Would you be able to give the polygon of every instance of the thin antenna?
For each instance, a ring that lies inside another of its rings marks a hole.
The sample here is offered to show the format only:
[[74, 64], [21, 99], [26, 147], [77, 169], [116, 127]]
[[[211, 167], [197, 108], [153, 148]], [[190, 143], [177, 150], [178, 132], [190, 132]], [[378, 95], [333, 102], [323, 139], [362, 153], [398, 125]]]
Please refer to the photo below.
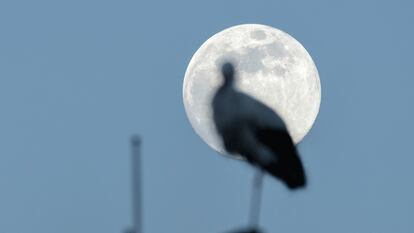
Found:
[[264, 174], [262, 169], [258, 167], [255, 168], [255, 173], [253, 181], [252, 190], [252, 194], [251, 198], [250, 209], [249, 224], [252, 229], [258, 228], [260, 216], [261, 199], [262, 195], [262, 188], [263, 178]]
[[133, 221], [133, 225], [132, 229], [127, 232], [134, 233], [142, 233], [143, 226], [142, 221], [142, 195], [141, 184], [142, 186], [141, 179], [141, 155], [140, 151], [141, 147], [141, 138], [137, 135], [133, 135], [131, 138], [131, 157], [132, 191], [132, 203], [133, 207], [132, 211]]

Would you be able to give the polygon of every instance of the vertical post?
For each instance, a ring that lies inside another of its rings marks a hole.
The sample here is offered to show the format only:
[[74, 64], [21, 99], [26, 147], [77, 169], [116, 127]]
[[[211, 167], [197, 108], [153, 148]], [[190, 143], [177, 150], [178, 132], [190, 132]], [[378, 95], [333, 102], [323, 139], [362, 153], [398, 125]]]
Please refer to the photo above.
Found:
[[255, 169], [255, 173], [253, 181], [251, 198], [250, 209], [249, 224], [252, 229], [258, 228], [259, 224], [261, 204], [262, 191], [263, 175], [264, 177], [263, 171], [260, 167], [256, 167]]
[[142, 225], [142, 206], [141, 173], [141, 155], [140, 151], [141, 147], [141, 140], [139, 136], [133, 135], [131, 138], [131, 159], [132, 189], [133, 221], [133, 233], [142, 233], [143, 226]]

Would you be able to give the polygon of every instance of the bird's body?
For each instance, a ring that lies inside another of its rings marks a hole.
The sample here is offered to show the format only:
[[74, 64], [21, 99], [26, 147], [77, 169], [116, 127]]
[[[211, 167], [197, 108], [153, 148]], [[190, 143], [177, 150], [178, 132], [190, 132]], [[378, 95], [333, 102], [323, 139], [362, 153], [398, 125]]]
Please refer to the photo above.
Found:
[[250, 163], [266, 171], [285, 182], [288, 187], [292, 189], [305, 186], [306, 182], [304, 170], [293, 142], [282, 119], [271, 109], [259, 101], [237, 90], [233, 87], [234, 71], [232, 64], [226, 63], [222, 69], [224, 80], [223, 85], [219, 88], [214, 97], [212, 102], [214, 123], [218, 132], [222, 137], [224, 146], [227, 151], [232, 154], [238, 154], [244, 157]]

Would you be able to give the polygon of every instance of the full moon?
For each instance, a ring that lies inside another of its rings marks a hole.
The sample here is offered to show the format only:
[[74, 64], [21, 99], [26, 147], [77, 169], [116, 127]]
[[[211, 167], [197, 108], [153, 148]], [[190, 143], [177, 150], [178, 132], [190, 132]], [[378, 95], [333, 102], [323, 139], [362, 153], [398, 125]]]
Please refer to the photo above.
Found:
[[269, 26], [256, 24], [245, 24], [228, 28], [214, 35], [202, 44], [193, 56], [185, 73], [183, 85], [183, 100], [187, 116], [196, 133], [212, 148], [222, 154], [227, 155], [223, 147], [221, 140], [215, 128], [212, 116], [211, 102], [215, 92], [222, 82], [220, 67], [223, 61], [231, 61], [235, 65], [236, 75], [236, 88], [245, 93], [250, 95], [269, 106], [282, 117], [294, 142], [299, 143], [310, 130], [318, 114], [321, 98], [320, 80], [317, 69], [311, 57], [303, 46], [291, 36], [285, 32]]

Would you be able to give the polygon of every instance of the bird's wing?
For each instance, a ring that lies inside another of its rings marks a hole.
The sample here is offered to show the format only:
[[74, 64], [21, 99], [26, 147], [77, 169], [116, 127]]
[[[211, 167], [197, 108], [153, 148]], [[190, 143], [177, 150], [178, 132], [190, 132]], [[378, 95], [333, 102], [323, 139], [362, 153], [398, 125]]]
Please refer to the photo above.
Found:
[[306, 178], [303, 166], [293, 141], [287, 130], [283, 120], [279, 117], [277, 113], [264, 104], [250, 96], [239, 92], [238, 96], [244, 108], [242, 110], [248, 121], [258, 142], [259, 142], [271, 151], [277, 159], [263, 167], [268, 172], [273, 176], [283, 181], [290, 189], [294, 189], [306, 186]]
[[271, 128], [275, 129], [286, 130], [285, 124], [281, 117], [274, 111], [263, 103], [248, 95], [240, 92], [236, 92], [237, 97], [241, 103], [242, 107], [239, 111], [242, 111], [242, 115], [244, 115], [250, 123], [254, 125], [254, 127], [261, 128]]
[[281, 180], [291, 189], [294, 189], [306, 186], [306, 177], [304, 169], [298, 153], [294, 144], [290, 136], [287, 131], [283, 130], [274, 129], [268, 128], [259, 128], [256, 132], [257, 138], [260, 142], [272, 151], [277, 158], [276, 162], [269, 163], [263, 168], [272, 175]]

